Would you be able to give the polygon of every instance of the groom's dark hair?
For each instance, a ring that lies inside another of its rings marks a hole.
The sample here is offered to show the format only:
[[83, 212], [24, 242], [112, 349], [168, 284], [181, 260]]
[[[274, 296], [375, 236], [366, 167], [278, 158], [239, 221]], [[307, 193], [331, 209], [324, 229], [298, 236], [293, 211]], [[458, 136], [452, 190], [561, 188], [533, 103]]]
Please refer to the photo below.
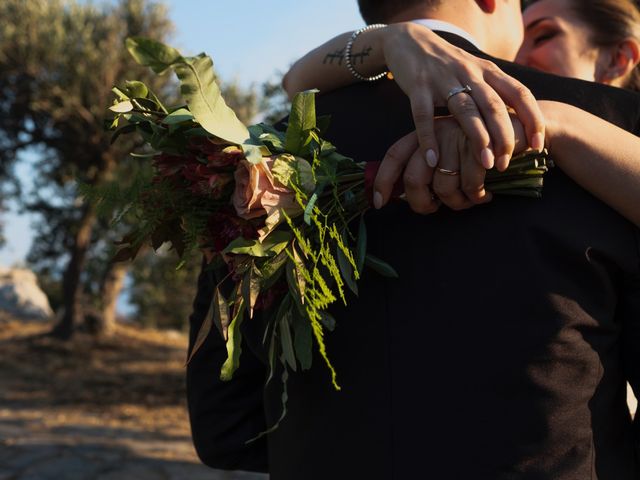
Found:
[[358, 0], [361, 15], [367, 24], [382, 23], [388, 23], [389, 19], [399, 12], [405, 9], [419, 4], [423, 4], [427, 6], [437, 6], [442, 0]]

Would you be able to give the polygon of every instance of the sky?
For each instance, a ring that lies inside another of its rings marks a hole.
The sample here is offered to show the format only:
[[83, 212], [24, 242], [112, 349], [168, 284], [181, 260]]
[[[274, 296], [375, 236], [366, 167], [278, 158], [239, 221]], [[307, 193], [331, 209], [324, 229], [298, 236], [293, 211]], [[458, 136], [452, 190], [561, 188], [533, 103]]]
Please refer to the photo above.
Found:
[[[165, 0], [176, 29], [171, 44], [187, 55], [194, 55], [204, 51], [212, 57], [219, 77], [224, 81], [236, 80], [243, 86], [261, 83], [271, 78], [277, 70], [284, 72], [293, 61], [337, 34], [361, 27], [363, 23], [358, 12], [356, 0], [193, 0]], [[1, 214], [7, 241], [5, 247], [0, 249], [0, 266], [20, 265], [24, 260], [31, 242], [30, 217], [18, 214], [14, 211]], [[19, 167], [26, 178], [28, 169]]]

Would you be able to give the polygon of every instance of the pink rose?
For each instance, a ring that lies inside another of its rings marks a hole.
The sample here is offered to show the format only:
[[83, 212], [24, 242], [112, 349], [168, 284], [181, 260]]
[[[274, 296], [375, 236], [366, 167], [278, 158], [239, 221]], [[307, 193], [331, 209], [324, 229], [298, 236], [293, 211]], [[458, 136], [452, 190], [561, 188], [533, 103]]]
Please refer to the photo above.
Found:
[[299, 209], [294, 193], [286, 188], [275, 179], [270, 170], [274, 162], [273, 158], [266, 158], [259, 164], [255, 165], [244, 159], [240, 161], [235, 172], [236, 187], [233, 196], [233, 204], [239, 217], [246, 219], [256, 218], [265, 215], [269, 215], [276, 210], [283, 209], [288, 212]]

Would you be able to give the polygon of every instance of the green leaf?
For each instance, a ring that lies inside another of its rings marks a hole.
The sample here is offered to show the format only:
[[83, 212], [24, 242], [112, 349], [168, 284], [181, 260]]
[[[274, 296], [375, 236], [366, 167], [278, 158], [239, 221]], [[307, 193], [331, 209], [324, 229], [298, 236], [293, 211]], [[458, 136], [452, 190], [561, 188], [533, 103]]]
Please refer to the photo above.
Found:
[[308, 90], [308, 91], [297, 93], [293, 99], [285, 139], [285, 150], [295, 155], [303, 155], [304, 147], [311, 141], [310, 132], [316, 128], [316, 120], [315, 95], [319, 90]]
[[115, 104], [108, 108], [113, 112], [118, 113], [126, 113], [132, 111], [134, 108], [134, 106], [130, 100], [126, 100]]
[[365, 265], [371, 268], [375, 271], [383, 276], [391, 278], [398, 278], [398, 274], [390, 265], [376, 257], [370, 254], [366, 254]]
[[275, 372], [275, 362], [277, 355], [276, 348], [276, 341], [275, 328], [273, 328], [271, 332], [269, 345], [268, 352], [269, 374], [265, 383], [265, 386], [269, 384], [273, 377]]
[[315, 190], [316, 186], [312, 168], [310, 163], [303, 158], [294, 156], [290, 154], [280, 154], [274, 161], [271, 170], [275, 178], [286, 187], [294, 191], [299, 189], [309, 194]]
[[167, 115], [161, 122], [167, 125], [172, 125], [180, 123], [189, 121], [193, 121], [194, 117], [192, 113], [188, 109], [184, 108], [180, 108]]
[[137, 81], [125, 81], [125, 87], [127, 94], [131, 99], [136, 97], [141, 98], [145, 98], [149, 95], [149, 90], [147, 86], [143, 82]]
[[305, 309], [301, 302], [304, 294], [304, 280], [300, 278], [297, 272], [294, 260], [290, 260], [285, 264], [286, 277], [290, 296], [292, 300], [301, 314], [305, 314]]
[[336, 326], [336, 321], [334, 317], [326, 311], [322, 311], [321, 310], [320, 315], [321, 316], [320, 321], [325, 328], [330, 331], [334, 331], [334, 330]]
[[117, 87], [113, 87], [112, 90], [112, 92], [122, 101], [131, 99], [130, 98], [127, 94]]
[[147, 110], [154, 113], [159, 111], [161, 109], [156, 102], [152, 100], [145, 98], [134, 98], [130, 101], [135, 105], [133, 106], [142, 110]]
[[260, 273], [253, 263], [246, 273], [243, 282], [243, 295], [245, 304], [249, 311], [249, 318], [253, 318], [253, 313], [255, 305], [261, 289], [261, 278]]
[[234, 111], [226, 105], [215, 77], [212, 60], [208, 56], [202, 55], [174, 65], [174, 70], [181, 82], [181, 93], [198, 123], [207, 131], [221, 139], [240, 145], [247, 141], [250, 136], [246, 127], [237, 117]]
[[268, 156], [271, 152], [264, 152], [260, 146], [244, 143], [241, 146], [244, 153], [246, 159], [251, 163], [255, 165], [259, 164], [262, 160], [263, 155]]
[[342, 250], [339, 246], [336, 250], [339, 269], [345, 282], [351, 291], [356, 295], [358, 295], [358, 289], [357, 284], [354, 278], [354, 272], [353, 267]]
[[158, 155], [160, 153], [158, 152], [141, 153], [131, 152], [130, 155], [131, 157], [138, 158], [152, 158]]
[[[233, 318], [228, 330], [228, 339], [226, 343], [227, 353], [227, 358], [223, 364], [221, 370], [220, 379], [224, 381], [228, 381], [232, 379], [234, 373], [239, 366], [239, 361], [242, 350], [241, 346], [242, 340], [242, 335], [240, 327], [244, 319], [244, 301], [241, 296], [237, 296]], [[239, 285], [238, 290], [241, 290], [241, 285]]]
[[215, 324], [218, 329], [225, 340], [227, 340], [227, 330], [229, 323], [229, 314], [227, 304], [218, 287], [216, 287], [211, 305], [206, 317], [198, 331], [197, 336], [190, 354], [186, 363], [189, 364], [196, 353], [202, 346], [210, 333], [212, 328], [212, 324]]
[[262, 278], [262, 289], [265, 291], [272, 287], [278, 280], [280, 278], [283, 271], [283, 267], [285, 263], [289, 258], [285, 251], [283, 251], [271, 259], [266, 260], [260, 267], [260, 271]]
[[261, 242], [258, 240], [249, 240], [242, 238], [238, 238], [230, 243], [222, 253], [244, 254], [256, 257], [269, 257], [277, 255], [285, 249], [289, 243], [292, 237], [292, 233], [285, 231], [274, 231]]
[[248, 127], [252, 138], [264, 144], [276, 153], [284, 152], [285, 133], [279, 131], [272, 126], [262, 123]]
[[364, 214], [360, 218], [357, 242], [356, 263], [358, 272], [362, 273], [365, 261], [366, 256], [367, 242], [367, 234], [366, 225], [364, 219]]
[[112, 145], [117, 139], [118, 139], [120, 135], [127, 134], [129, 134], [135, 132], [137, 128], [137, 126], [133, 124], [127, 124], [115, 131], [112, 136], [110, 141]]
[[202, 347], [211, 331], [213, 320], [213, 313], [215, 310], [215, 305], [216, 299], [214, 294], [214, 298], [207, 314], [204, 320], [199, 329], [191, 351], [188, 357], [186, 364], [189, 364], [198, 350]]
[[311, 215], [312, 213], [319, 196], [317, 192], [315, 192], [311, 197], [305, 208], [303, 217], [304, 221], [307, 225], [311, 225]]
[[277, 429], [282, 421], [285, 417], [287, 413], [288, 393], [287, 384], [288, 386], [288, 378], [289, 374], [286, 366], [286, 362], [283, 355], [280, 355], [280, 361], [282, 365], [282, 372], [281, 379], [283, 387], [283, 391], [281, 395], [281, 399], [282, 411], [280, 416], [278, 420], [270, 428], [251, 439], [246, 442], [247, 445], [271, 433]]
[[294, 372], [297, 371], [297, 367], [290, 324], [291, 314], [291, 308], [289, 305], [281, 314], [279, 313], [278, 323], [282, 350], [285, 360]]
[[230, 315], [228, 303], [220, 291], [219, 287], [216, 287], [212, 304], [213, 314], [213, 322], [226, 342], [228, 339], [228, 332], [230, 321]]
[[311, 368], [313, 354], [312, 356], [313, 334], [311, 324], [309, 320], [301, 315], [297, 314], [297, 311], [293, 311], [294, 344], [296, 356], [300, 364], [301, 369], [305, 371]]
[[128, 37], [125, 43], [127, 49], [131, 55], [140, 65], [149, 67], [156, 73], [161, 74], [176, 63], [182, 60], [183, 58], [179, 51], [171, 47], [151, 39], [142, 37]]
[[193, 57], [185, 58], [175, 49], [153, 40], [140, 37], [133, 37], [126, 40], [127, 48], [136, 61], [142, 65], [148, 66], [158, 73], [164, 72], [168, 67], [173, 69], [180, 81], [181, 85], [180, 91], [196, 121], [206, 130], [217, 137], [231, 143], [241, 145], [250, 138], [249, 131], [238, 119], [234, 111], [226, 105], [216, 79], [211, 58], [203, 54]]

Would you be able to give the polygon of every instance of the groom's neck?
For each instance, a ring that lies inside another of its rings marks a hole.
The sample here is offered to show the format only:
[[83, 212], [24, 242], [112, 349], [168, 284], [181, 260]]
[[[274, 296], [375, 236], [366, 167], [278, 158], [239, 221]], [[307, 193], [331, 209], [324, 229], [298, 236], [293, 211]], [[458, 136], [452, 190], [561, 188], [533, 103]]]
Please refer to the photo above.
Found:
[[484, 13], [476, 6], [474, 2], [446, 1], [441, 3], [437, 6], [433, 7], [420, 5], [407, 9], [393, 16], [389, 19], [388, 23], [406, 22], [418, 19], [431, 19], [443, 21], [450, 23], [462, 29], [471, 35], [478, 43], [479, 48], [489, 54], [494, 54], [491, 50], [491, 42], [487, 40], [487, 32], [490, 31], [487, 24], [488, 19]]

